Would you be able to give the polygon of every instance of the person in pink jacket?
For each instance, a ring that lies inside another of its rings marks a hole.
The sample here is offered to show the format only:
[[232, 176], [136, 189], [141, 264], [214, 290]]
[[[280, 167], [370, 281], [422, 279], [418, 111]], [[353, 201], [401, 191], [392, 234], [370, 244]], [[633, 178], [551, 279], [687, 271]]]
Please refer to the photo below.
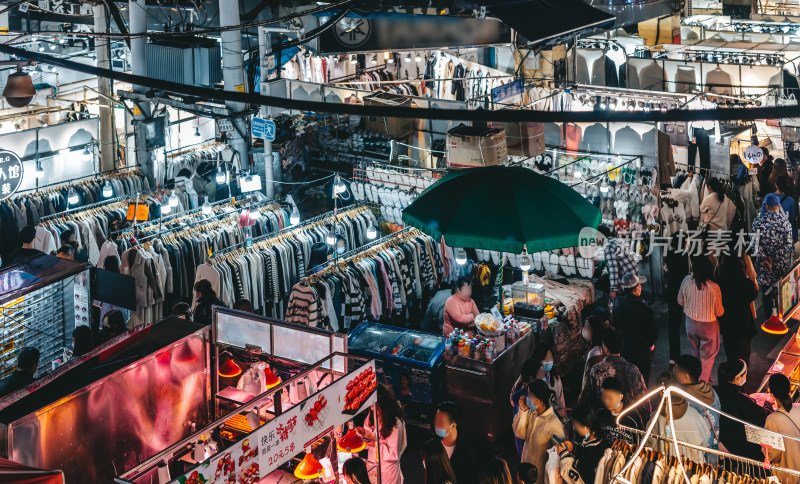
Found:
[[455, 329], [470, 330], [474, 328], [475, 324], [475, 317], [478, 316], [479, 312], [475, 303], [471, 298], [472, 288], [472, 284], [469, 278], [461, 276], [456, 282], [452, 289], [453, 295], [445, 302], [443, 321], [443, 333], [446, 337]]
[[[379, 458], [380, 462], [381, 482], [385, 484], [403, 484], [403, 478], [400, 463], [401, 457], [407, 445], [406, 429], [401, 405], [390, 388], [384, 385], [377, 385], [377, 419], [371, 412], [365, 423], [365, 427], [357, 430], [368, 439], [369, 461], [375, 462], [375, 447], [377, 438], [380, 447]], [[375, 424], [376, 419], [378, 423], [377, 430]]]

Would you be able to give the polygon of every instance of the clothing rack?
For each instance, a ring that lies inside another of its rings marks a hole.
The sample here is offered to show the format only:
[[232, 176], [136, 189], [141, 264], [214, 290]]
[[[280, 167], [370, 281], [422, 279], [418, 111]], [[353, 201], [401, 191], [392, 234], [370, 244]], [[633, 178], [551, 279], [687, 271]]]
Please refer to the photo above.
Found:
[[[301, 222], [299, 224], [286, 227], [279, 231], [253, 238], [251, 242], [255, 244], [274, 237], [285, 235], [293, 230], [305, 228], [311, 226], [329, 218], [343, 216], [352, 214], [356, 214], [364, 210], [369, 210], [369, 208], [361, 203], [338, 213], [335, 210], [321, 214]], [[242, 243], [226, 247], [225, 249], [214, 254], [213, 258], [222, 257], [244, 247], [247, 243]]]
[[706, 171], [705, 175], [715, 174], [721, 176], [726, 179], [734, 174], [727, 173], [709, 168], [693, 166], [688, 165], [688, 163], [679, 162], [675, 162], [676, 167], [685, 167], [684, 170], [691, 172], [699, 172], [703, 176]]
[[54, 187], [67, 185], [77, 181], [88, 181], [92, 179], [98, 179], [105, 178], [107, 175], [122, 172], [128, 170], [134, 171], [138, 169], [139, 165], [135, 165], [133, 166], [125, 167], [94, 173], [90, 175], [64, 180], [58, 182], [18, 191], [15, 193], [18, 194], [25, 193], [33, 191], [37, 192], [40, 190]]
[[[66, 212], [50, 215], [40, 217], [40, 222], [44, 222], [60, 218], [64, 218], [70, 215], [75, 215], [86, 210], [89, 210], [103, 207], [115, 203], [134, 199], [142, 194], [134, 194], [132, 195], [127, 195], [113, 198], [78, 207], [74, 209], [65, 211]], [[153, 192], [151, 190], [145, 193]]]
[[[154, 239], [162, 237], [166, 235], [173, 235], [182, 231], [195, 229], [204, 225], [210, 225], [216, 222], [220, 222], [227, 217], [239, 217], [238, 212], [234, 210], [233, 212], [221, 212], [196, 221], [188, 225], [183, 225], [162, 230], [159, 228], [157, 233], [149, 234], [142, 238], [137, 240], [136, 246]], [[281, 206], [274, 200], [261, 201], [250, 206], [251, 209], [256, 208], [256, 209], [267, 208], [274, 204], [274, 209]]]
[[331, 270], [340, 264], [349, 262], [352, 260], [367, 256], [367, 252], [378, 247], [388, 244], [402, 241], [410, 237], [414, 237], [423, 233], [417, 229], [410, 227], [405, 227], [399, 231], [395, 232], [363, 246], [344, 253], [328, 262], [328, 264], [299, 282], [299, 284], [307, 285], [310, 282], [315, 280], [321, 276], [325, 275]]
[[[737, 461], [769, 471], [772, 470], [800, 477], [800, 471], [778, 467], [771, 464], [767, 467], [764, 462], [754, 460], [720, 451], [677, 440], [674, 434], [671, 438], [653, 433], [654, 428], [665, 404], [671, 407], [673, 394], [702, 407], [716, 414], [747, 426], [754, 426], [720, 410], [715, 409], [692, 395], [675, 386], [664, 387], [660, 386], [643, 396], [629, 407], [623, 410], [617, 418], [617, 423], [624, 429], [641, 435], [640, 441], [634, 452], [630, 455], [628, 461], [617, 474], [611, 477], [611, 481], [618, 481], [629, 484], [627, 480], [619, 476], [624, 475], [633, 464], [637, 456], [641, 455], [647, 442], [650, 438], [674, 445], [665, 447], [679, 454], [678, 446], [708, 454], [711, 454]], [[657, 416], [649, 422], [647, 430], [640, 430], [620, 424], [621, 418], [633, 411], [638, 411], [639, 406], [659, 393], [663, 393], [656, 410], [653, 415]], [[763, 430], [780, 436], [785, 439], [800, 441], [800, 439], [775, 432]], [[668, 420], [672, 428], [673, 418], [671, 408], [667, 408]], [[684, 468], [683, 472], [685, 481], [690, 484]]]

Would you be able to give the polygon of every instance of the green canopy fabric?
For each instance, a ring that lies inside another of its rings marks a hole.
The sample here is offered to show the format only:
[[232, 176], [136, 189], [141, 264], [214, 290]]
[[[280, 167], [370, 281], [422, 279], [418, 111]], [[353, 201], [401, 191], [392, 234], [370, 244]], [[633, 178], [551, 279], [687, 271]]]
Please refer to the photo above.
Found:
[[429, 187], [403, 211], [403, 221], [439, 240], [443, 235], [448, 246], [521, 253], [525, 243], [529, 252], [577, 246], [580, 230], [586, 227], [596, 228], [602, 220], [600, 210], [571, 188], [552, 178], [522, 167], [493, 166], [460, 170], [449, 174]]

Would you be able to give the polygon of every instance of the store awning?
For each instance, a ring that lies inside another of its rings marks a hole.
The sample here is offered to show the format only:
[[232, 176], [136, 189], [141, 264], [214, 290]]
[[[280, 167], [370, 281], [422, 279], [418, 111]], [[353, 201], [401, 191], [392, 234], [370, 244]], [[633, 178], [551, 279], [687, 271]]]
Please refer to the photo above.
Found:
[[580, 0], [513, 0], [511, 1], [501, 1], [488, 6], [489, 12], [515, 30], [532, 44], [549, 43], [592, 31], [609, 29], [614, 26], [614, 16], [593, 7]]

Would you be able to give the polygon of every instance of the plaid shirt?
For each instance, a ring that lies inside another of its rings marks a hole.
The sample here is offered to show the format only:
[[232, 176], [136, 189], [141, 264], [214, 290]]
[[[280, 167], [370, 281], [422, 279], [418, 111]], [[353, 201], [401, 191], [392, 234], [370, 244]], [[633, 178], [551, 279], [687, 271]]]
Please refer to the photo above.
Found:
[[604, 255], [608, 268], [610, 287], [610, 291], [622, 291], [621, 279], [624, 274], [630, 272], [638, 275], [638, 271], [636, 263], [633, 256], [625, 245], [623, 241], [617, 238], [610, 238], [605, 248]]

